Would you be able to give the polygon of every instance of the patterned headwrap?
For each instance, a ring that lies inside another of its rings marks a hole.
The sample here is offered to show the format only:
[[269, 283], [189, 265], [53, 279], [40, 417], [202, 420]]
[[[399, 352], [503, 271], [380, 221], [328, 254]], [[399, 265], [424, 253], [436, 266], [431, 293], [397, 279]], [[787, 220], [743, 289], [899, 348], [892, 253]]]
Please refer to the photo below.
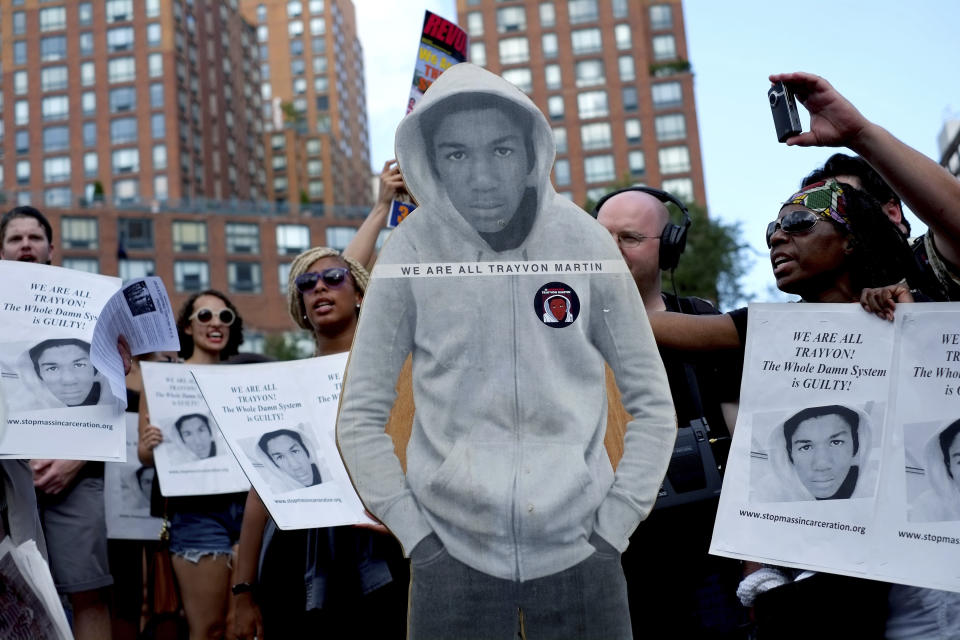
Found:
[[843, 189], [835, 179], [827, 179], [827, 180], [810, 184], [793, 195], [782, 204], [786, 205], [795, 204], [803, 206], [823, 217], [834, 221], [848, 231], [852, 232], [851, 224], [846, 213], [846, 200]]
[[296, 287], [295, 282], [296, 278], [306, 272], [310, 265], [321, 258], [330, 257], [336, 257], [342, 260], [348, 268], [358, 291], [363, 295], [369, 282], [369, 274], [363, 265], [352, 258], [344, 256], [337, 250], [327, 247], [314, 247], [303, 252], [297, 256], [291, 264], [288, 280], [287, 293], [288, 311], [291, 317], [298, 326], [312, 332], [312, 327], [304, 317], [305, 312], [303, 307], [302, 296]]

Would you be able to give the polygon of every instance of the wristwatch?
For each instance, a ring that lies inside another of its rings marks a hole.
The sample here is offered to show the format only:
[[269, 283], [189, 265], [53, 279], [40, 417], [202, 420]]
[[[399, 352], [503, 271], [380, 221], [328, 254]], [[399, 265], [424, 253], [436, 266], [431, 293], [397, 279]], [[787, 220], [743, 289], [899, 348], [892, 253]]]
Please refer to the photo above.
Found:
[[253, 592], [254, 588], [254, 585], [248, 582], [242, 582], [233, 585], [231, 589], [233, 595], [239, 595], [243, 593]]

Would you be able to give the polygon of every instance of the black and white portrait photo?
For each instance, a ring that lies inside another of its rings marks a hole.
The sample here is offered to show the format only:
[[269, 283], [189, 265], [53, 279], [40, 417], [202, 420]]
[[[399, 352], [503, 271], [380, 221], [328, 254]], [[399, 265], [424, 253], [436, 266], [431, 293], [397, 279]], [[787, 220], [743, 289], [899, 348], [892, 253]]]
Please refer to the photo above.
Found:
[[302, 423], [292, 427], [276, 429], [262, 433], [258, 437], [241, 439], [240, 444], [247, 453], [260, 475], [264, 477], [273, 493], [278, 494], [310, 487], [318, 486], [330, 480], [330, 474], [322, 457], [318, 455], [318, 448], [312, 436], [308, 434]]
[[960, 419], [932, 424], [913, 424], [904, 426], [904, 441], [907, 452], [907, 479], [908, 520], [912, 522], [927, 522], [960, 521]]
[[871, 417], [861, 409], [834, 404], [809, 407], [789, 414], [779, 420], [770, 416], [758, 415], [754, 417], [754, 443], [751, 462], [751, 502], [819, 501], [873, 496], [876, 488], [876, 464], [871, 453], [876, 445]]
[[214, 439], [214, 433], [215, 429], [211, 428], [210, 419], [205, 413], [191, 413], [178, 417], [174, 423], [174, 427], [177, 439], [184, 449], [190, 453], [196, 461], [213, 457], [218, 455], [217, 444]]
[[8, 401], [12, 411], [52, 409], [91, 406], [113, 402], [105, 378], [92, 363], [90, 357], [90, 342], [77, 338], [52, 338], [35, 343], [9, 343], [0, 345], [0, 362], [7, 391]]

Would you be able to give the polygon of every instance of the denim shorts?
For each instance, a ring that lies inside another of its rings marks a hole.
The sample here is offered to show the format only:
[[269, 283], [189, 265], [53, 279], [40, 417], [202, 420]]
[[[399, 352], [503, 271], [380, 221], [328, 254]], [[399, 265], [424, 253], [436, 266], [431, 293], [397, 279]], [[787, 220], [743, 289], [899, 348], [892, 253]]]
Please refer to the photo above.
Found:
[[[230, 554], [234, 545], [239, 541], [245, 498], [245, 493], [225, 499], [221, 496], [209, 496], [209, 500], [190, 500], [191, 509], [174, 509], [170, 517], [170, 552], [194, 563], [205, 555]], [[205, 504], [209, 504], [210, 508], [204, 509], [198, 508]]]

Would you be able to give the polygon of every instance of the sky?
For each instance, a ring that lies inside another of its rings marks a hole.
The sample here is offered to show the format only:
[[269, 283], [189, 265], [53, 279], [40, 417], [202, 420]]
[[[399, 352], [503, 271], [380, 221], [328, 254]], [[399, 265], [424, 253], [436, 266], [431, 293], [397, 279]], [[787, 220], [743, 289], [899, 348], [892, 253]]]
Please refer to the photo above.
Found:
[[[960, 36], [960, 2], [950, 0], [809, 0], [800, 4], [766, 0], [687, 0], [684, 4], [688, 54], [692, 66], [709, 215], [740, 224], [743, 240], [749, 244], [753, 266], [741, 282], [750, 301], [786, 300], [775, 292], [764, 240], [765, 225], [777, 215], [780, 203], [794, 192], [805, 175], [822, 164], [835, 149], [786, 147], [777, 142], [766, 96], [769, 73], [804, 70], [824, 76], [866, 116], [925, 154], [938, 159], [937, 138], [945, 118], [960, 113]], [[364, 48], [372, 163], [377, 173], [384, 161], [392, 157], [394, 131], [401, 118], [411, 82], [424, 8], [455, 20], [455, 2], [448, 0], [389, 2], [377, 0], [355, 0], [360, 40]], [[916, 232], [924, 228], [911, 213], [907, 215]], [[801, 119], [806, 129], [810, 120], [801, 106]]]

